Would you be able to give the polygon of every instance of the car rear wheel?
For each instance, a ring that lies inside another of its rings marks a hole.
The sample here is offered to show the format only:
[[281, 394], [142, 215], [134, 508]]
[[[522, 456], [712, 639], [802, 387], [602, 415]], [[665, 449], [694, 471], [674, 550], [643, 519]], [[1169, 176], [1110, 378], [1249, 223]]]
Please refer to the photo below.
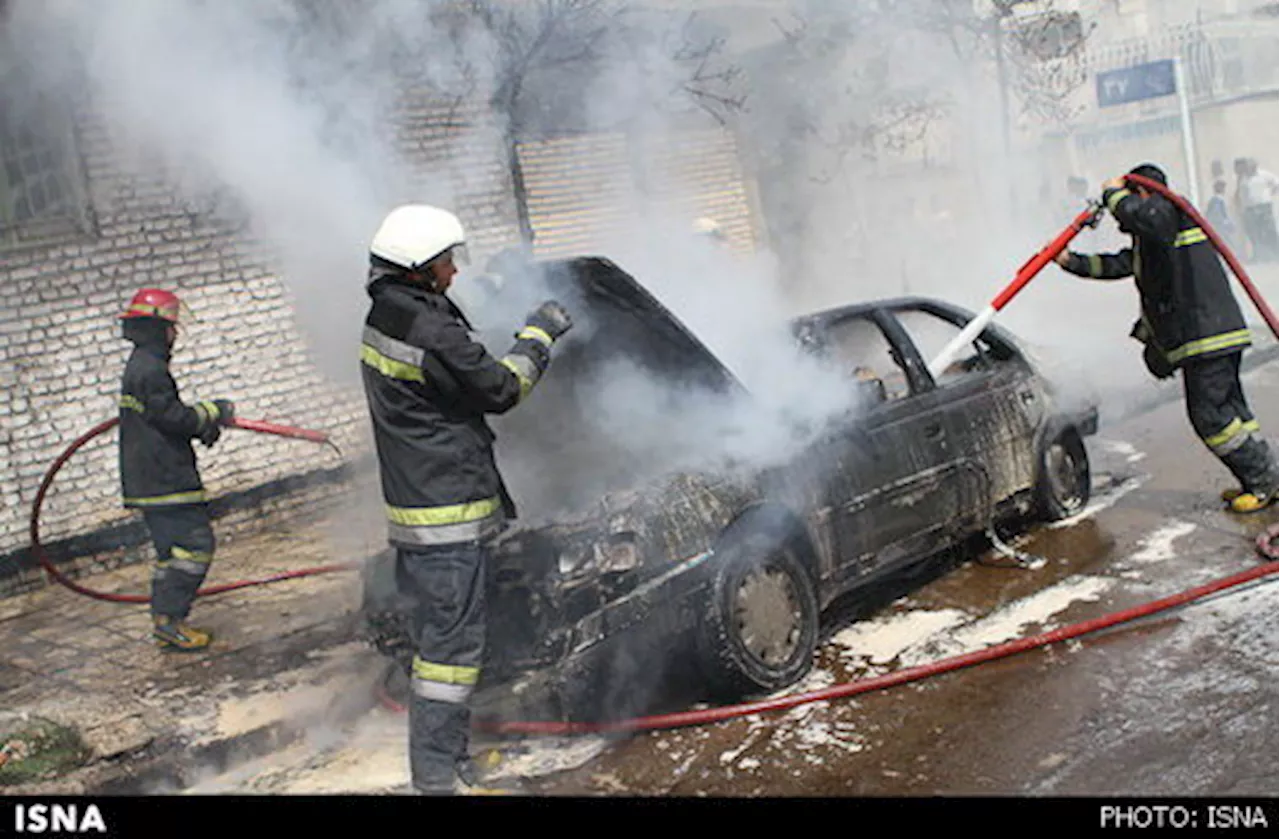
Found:
[[753, 534], [731, 545], [716, 569], [710, 606], [700, 628], [700, 666], [716, 701], [735, 701], [760, 692], [780, 689], [801, 680], [811, 667], [819, 630], [819, 613], [812, 578], [792, 549], [762, 534]]
[[1068, 429], [1057, 436], [1042, 452], [1040, 473], [1037, 489], [1039, 504], [1043, 516], [1050, 521], [1060, 520], [1081, 512], [1090, 500], [1091, 481], [1090, 468], [1087, 453], [1082, 440], [1076, 431]]

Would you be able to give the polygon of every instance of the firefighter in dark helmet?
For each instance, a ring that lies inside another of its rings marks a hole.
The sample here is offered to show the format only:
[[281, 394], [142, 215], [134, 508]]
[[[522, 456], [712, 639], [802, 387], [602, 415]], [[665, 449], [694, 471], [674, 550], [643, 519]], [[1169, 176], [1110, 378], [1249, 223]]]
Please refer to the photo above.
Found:
[[397, 551], [396, 572], [399, 590], [412, 599], [416, 650], [410, 675], [409, 760], [413, 790], [426, 794], [481, 793], [476, 765], [469, 757], [470, 699], [479, 678], [486, 634], [485, 582], [489, 541], [516, 512], [495, 462], [494, 438], [484, 415], [506, 413], [526, 398], [549, 366], [553, 344], [572, 326], [568, 312], [551, 300], [532, 311], [505, 356], [494, 358], [471, 334], [472, 326], [446, 293], [457, 271], [455, 255], [465, 256], [465, 231], [455, 214], [429, 205], [408, 205], [395, 208], [383, 221], [371, 241], [367, 291], [372, 300], [364, 325], [360, 355], [364, 385], [374, 431], [389, 541]]
[[210, 632], [189, 626], [185, 621], [214, 555], [215, 541], [207, 509], [207, 501], [192, 442], [196, 438], [209, 448], [219, 439], [221, 428], [234, 418], [234, 403], [224, 399], [184, 403], [168, 367], [184, 305], [172, 292], [148, 287], [137, 292], [121, 316], [123, 336], [135, 345], [124, 368], [119, 403], [119, 460], [124, 506], [141, 511], [158, 555], [150, 594], [154, 638], [162, 648], [187, 651], [203, 649], [211, 642]]
[[[1240, 486], [1227, 489], [1221, 496], [1233, 513], [1249, 513], [1265, 509], [1277, 500], [1277, 468], [1275, 458], [1245, 397], [1239, 377], [1241, 355], [1252, 339], [1216, 251], [1205, 232], [1170, 200], [1119, 177], [1104, 183], [1102, 200], [1118, 222], [1121, 231], [1132, 235], [1133, 246], [1113, 254], [1087, 255], [1063, 251], [1056, 260], [1068, 272], [1101, 281], [1133, 277], [1140, 297], [1140, 316], [1130, 335], [1144, 345], [1143, 359], [1152, 375], [1164, 379], [1181, 369], [1188, 417], [1199, 438], [1236, 478]], [[1166, 185], [1166, 175], [1155, 165], [1142, 164], [1129, 172]]]

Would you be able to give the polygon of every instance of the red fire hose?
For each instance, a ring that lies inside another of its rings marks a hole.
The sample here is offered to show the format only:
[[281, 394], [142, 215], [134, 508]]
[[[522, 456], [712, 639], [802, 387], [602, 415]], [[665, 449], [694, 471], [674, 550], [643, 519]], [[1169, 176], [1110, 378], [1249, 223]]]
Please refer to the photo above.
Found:
[[[100, 600], [125, 603], [149, 603], [151, 596], [139, 594], [121, 594], [100, 592], [78, 585], [56, 569], [44, 550], [39, 537], [39, 513], [46, 493], [54, 477], [73, 453], [94, 438], [106, 432], [118, 424], [118, 418], [113, 418], [95, 426], [68, 446], [48, 469], [36, 494], [30, 518], [31, 550], [47, 574], [58, 583], [79, 594]], [[259, 579], [239, 581], [200, 589], [195, 596], [206, 596], [279, 581], [358, 568], [359, 564], [345, 563], [290, 571]], [[330, 445], [341, 455], [340, 451], [328, 436], [320, 432], [259, 421], [238, 418], [231, 421], [230, 427]]]
[[1126, 174], [1125, 180], [1138, 184], [1167, 198], [1194, 221], [1206, 234], [1215, 248], [1228, 264], [1266, 322], [1275, 337], [1280, 338], [1280, 329], [1277, 324], [1277, 317], [1258, 291], [1239, 262], [1226, 244], [1202, 215], [1185, 199], [1157, 181], [1138, 175]]
[[[1094, 632], [1113, 625], [1186, 604], [1219, 591], [1277, 572], [1280, 565], [1274, 558], [1274, 528], [1257, 538], [1258, 552], [1273, 561], [1166, 598], [1045, 633], [927, 664], [815, 691], [765, 701], [602, 723], [544, 721], [478, 722], [476, 727], [496, 733], [555, 736], [592, 733], [625, 732], [666, 729], [706, 724], [759, 713], [789, 709], [803, 704], [847, 697], [948, 672]], [[1067, 227], [1020, 268], [1015, 278], [967, 328], [978, 332], [1086, 226], [1096, 220], [1097, 206], [1082, 211]], [[1276, 317], [1223, 240], [1189, 202], [1157, 182], [1132, 174], [1124, 177], [1162, 195], [1174, 203], [1203, 229], [1211, 242], [1227, 262], [1276, 337], [1280, 337]], [[384, 706], [401, 713], [406, 708], [391, 698], [382, 687], [378, 698]], [[951, 351], [949, 346], [931, 363], [931, 368], [945, 365]], [[973, 337], [964, 333], [952, 343], [960, 344]]]
[[[816, 691], [743, 704], [602, 723], [544, 721], [478, 722], [477, 727], [496, 733], [535, 735], [563, 735], [669, 729], [706, 724], [749, 715], [784, 710], [808, 703], [843, 698], [906, 683], [1059, 642], [1179, 606], [1220, 591], [1278, 572], [1280, 561], [1273, 561], [1165, 598], [1044, 633], [943, 660]], [[101, 593], [77, 585], [55, 570], [39, 542], [38, 512], [53, 477], [69, 457], [84, 444], [118, 424], [114, 418], [100, 424], [73, 442], [50, 467], [37, 493], [30, 520], [32, 550], [50, 577], [79, 594], [115, 602], [147, 603], [149, 596]], [[1130, 173], [1126, 178], [1166, 197], [1197, 222], [1236, 275], [1275, 336], [1280, 337], [1276, 317], [1227, 246], [1202, 216], [1185, 200], [1157, 182]], [[989, 306], [991, 317], [1014, 297], [1087, 223], [1097, 210], [1091, 209], [1080, 214], [1062, 233], [1023, 266], [1015, 279]], [[290, 571], [262, 579], [235, 582], [199, 590], [198, 597], [289, 579], [358, 568], [355, 562]], [[321, 433], [249, 420], [234, 420], [234, 427], [328, 444], [332, 441]], [[379, 697], [383, 705], [402, 713], [405, 707], [389, 697], [383, 688]], [[1262, 536], [1258, 539], [1259, 552], [1264, 552]]]
[[[785, 710], [804, 704], [843, 698], [882, 689], [960, 669], [1076, 637], [1183, 605], [1215, 593], [1278, 572], [1280, 562], [1272, 561], [1200, 586], [1157, 600], [1041, 634], [1004, 643], [984, 649], [870, 678], [850, 682], [815, 691], [748, 703], [601, 723], [547, 721], [477, 722], [476, 728], [494, 733], [542, 736], [561, 736], [596, 733], [649, 731], [702, 725], [755, 714]], [[382, 705], [402, 714], [406, 708], [380, 688], [379, 699]]]

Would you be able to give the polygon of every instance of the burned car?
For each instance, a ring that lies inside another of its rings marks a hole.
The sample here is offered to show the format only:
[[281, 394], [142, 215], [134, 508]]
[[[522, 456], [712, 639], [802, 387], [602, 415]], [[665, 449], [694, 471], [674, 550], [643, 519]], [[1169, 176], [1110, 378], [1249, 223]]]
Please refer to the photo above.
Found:
[[[667, 702], [739, 700], [793, 685], [810, 670], [824, 612], [835, 600], [985, 531], [993, 522], [1061, 519], [1081, 511], [1090, 497], [1090, 469], [1083, 438], [1096, 432], [1096, 405], [1068, 400], [1012, 335], [992, 324], [935, 380], [928, 360], [973, 318], [973, 313], [927, 297], [888, 299], [820, 311], [789, 323], [795, 350], [842, 374], [830, 381], [857, 394], [856, 407], [804, 430], [803, 443], [773, 462], [729, 457], [710, 468], [684, 468], [697, 458], [673, 457], [680, 468], [654, 469], [655, 447], [678, 447], [687, 434], [695, 451], [708, 446], [705, 406], [720, 400], [751, 400], [742, 383], [684, 324], [619, 266], [603, 258], [575, 258], [541, 263], [547, 286], [590, 325], [564, 346], [529, 401], [502, 418], [497, 445], [505, 474], [530, 477], [529, 487], [515, 490], [521, 518], [492, 544], [486, 659], [476, 697], [478, 714], [501, 718], [611, 720], [664, 709]], [[414, 653], [407, 608], [395, 588], [394, 552], [387, 550], [366, 564], [362, 612], [369, 640], [396, 662], [402, 688]], [[635, 419], [640, 405], [652, 406], [653, 415]], [[627, 381], [622, 370], [644, 375]], [[668, 420], [656, 434], [659, 413]]]

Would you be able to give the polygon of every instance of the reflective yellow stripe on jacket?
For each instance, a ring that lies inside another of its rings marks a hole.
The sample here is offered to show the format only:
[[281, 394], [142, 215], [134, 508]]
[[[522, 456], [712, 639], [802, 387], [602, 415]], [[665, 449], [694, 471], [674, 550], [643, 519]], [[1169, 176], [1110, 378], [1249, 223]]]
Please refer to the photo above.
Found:
[[360, 352], [361, 362], [388, 377], [404, 381], [425, 382], [425, 377], [421, 369], [425, 354], [424, 350], [386, 335], [368, 325], [364, 327]]
[[1167, 356], [1169, 363], [1176, 363], [1186, 358], [1231, 348], [1247, 346], [1251, 343], [1251, 337], [1248, 329], [1239, 329], [1188, 342], [1168, 352]]
[[147, 497], [125, 497], [122, 502], [128, 506], [158, 506], [173, 505], [203, 502], [207, 500], [207, 496], [205, 490], [196, 490], [159, 496]]
[[1193, 227], [1179, 232], [1175, 238], [1174, 247], [1182, 247], [1202, 242], [1208, 241], [1208, 236], [1200, 227]]
[[479, 540], [497, 527], [501, 503], [497, 496], [482, 500], [434, 507], [409, 508], [387, 505], [386, 510], [391, 536], [394, 540], [419, 545], [438, 545]]
[[1107, 206], [1110, 211], [1114, 213], [1116, 207], [1120, 201], [1132, 194], [1130, 190], [1126, 188], [1121, 188], [1110, 195], [1107, 200]]

